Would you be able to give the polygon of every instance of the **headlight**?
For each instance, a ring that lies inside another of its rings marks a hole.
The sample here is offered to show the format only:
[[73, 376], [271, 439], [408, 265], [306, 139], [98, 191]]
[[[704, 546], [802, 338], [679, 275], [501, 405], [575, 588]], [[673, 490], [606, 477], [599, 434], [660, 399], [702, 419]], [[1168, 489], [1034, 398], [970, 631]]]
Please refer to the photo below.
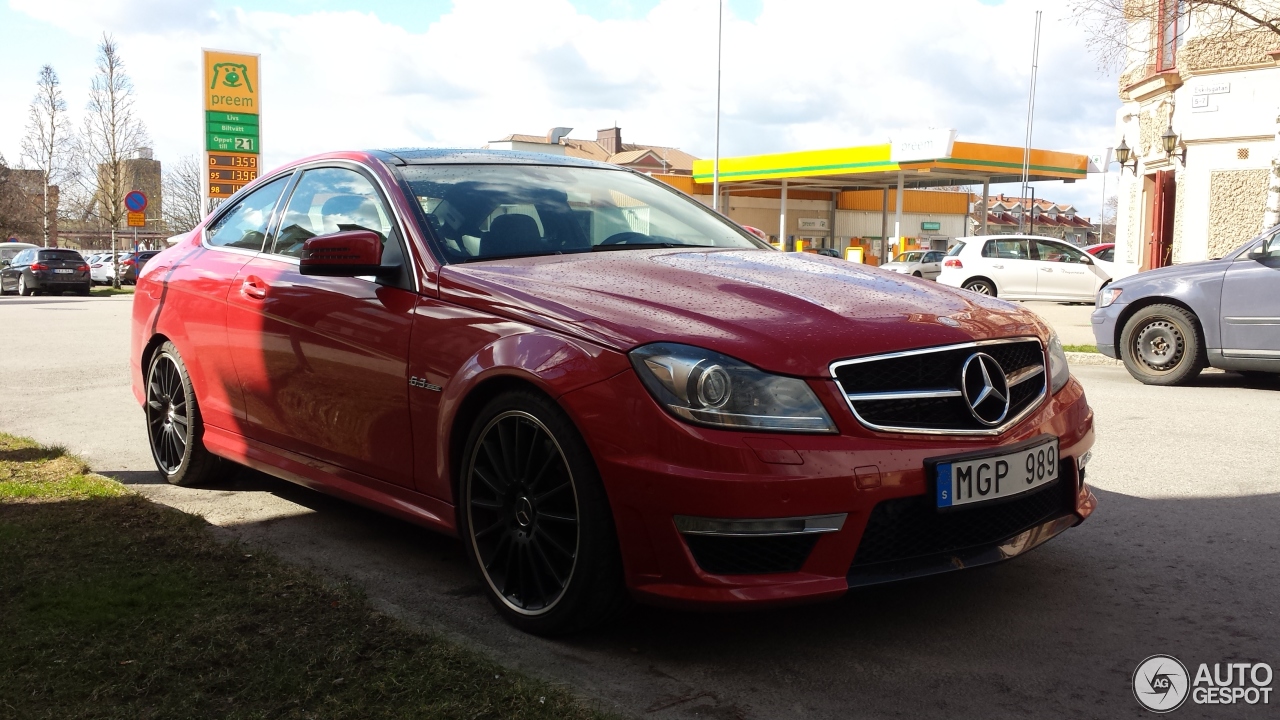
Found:
[[669, 343], [657, 343], [635, 349], [629, 354], [632, 364], [647, 389], [663, 407], [679, 418], [699, 424], [719, 427], [794, 432], [835, 433], [837, 429], [816, 396], [803, 380], [768, 374], [731, 357], [692, 346]]
[[1049, 364], [1051, 393], [1055, 394], [1066, 385], [1070, 377], [1068, 363], [1062, 343], [1055, 332], [1051, 337], [1049, 343]]
[[1104, 288], [1100, 291], [1097, 305], [1100, 308], [1104, 308], [1114, 303], [1121, 295], [1124, 290], [1108, 286]]

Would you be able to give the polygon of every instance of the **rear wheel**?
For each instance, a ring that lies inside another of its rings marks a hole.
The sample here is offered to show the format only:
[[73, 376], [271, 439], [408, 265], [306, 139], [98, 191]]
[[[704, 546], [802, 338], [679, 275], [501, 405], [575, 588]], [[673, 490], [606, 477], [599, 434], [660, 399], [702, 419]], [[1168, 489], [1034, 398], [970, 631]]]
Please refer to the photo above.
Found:
[[996, 291], [992, 283], [984, 279], [977, 279], [966, 282], [962, 288], [983, 295], [992, 296], [996, 296]]
[[1144, 384], [1166, 386], [1183, 384], [1198, 376], [1207, 364], [1207, 358], [1194, 316], [1188, 311], [1178, 306], [1161, 304], [1143, 308], [1127, 321], [1121, 335], [1120, 354], [1126, 368], [1133, 377]]
[[918, 278], [922, 278], [923, 276], [921, 272], [917, 271], [916, 271], [912, 273], [912, 276]]
[[459, 517], [467, 553], [492, 604], [510, 623], [527, 632], [542, 635], [566, 634], [605, 622], [626, 607], [628, 600], [610, 507], [590, 453], [568, 416], [552, 401], [533, 391], [512, 391], [492, 399], [479, 414], [468, 437], [462, 470]]
[[31, 296], [39, 294], [39, 291], [28, 286], [25, 279], [25, 275], [20, 275], [18, 279], [17, 290], [18, 295], [23, 296]]
[[223, 468], [221, 459], [209, 452], [203, 445], [203, 425], [197, 400], [186, 367], [172, 342], [165, 342], [153, 355], [147, 374], [145, 409], [151, 450], [156, 466], [166, 477], [170, 483], [181, 486], [195, 486], [205, 484], [219, 477]]

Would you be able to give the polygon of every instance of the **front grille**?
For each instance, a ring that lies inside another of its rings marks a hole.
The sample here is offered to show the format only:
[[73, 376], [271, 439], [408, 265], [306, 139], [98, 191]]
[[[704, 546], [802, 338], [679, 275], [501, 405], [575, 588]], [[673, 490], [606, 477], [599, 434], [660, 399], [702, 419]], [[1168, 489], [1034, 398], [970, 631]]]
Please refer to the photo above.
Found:
[[932, 495], [913, 496], [882, 501], [875, 506], [868, 520], [853, 563], [856, 567], [956, 552], [971, 548], [995, 545], [1018, 534], [1071, 511], [1074, 507], [1074, 460], [1068, 459], [1061, 464], [1057, 482], [1019, 497], [996, 504], [939, 512]]
[[703, 571], [713, 574], [759, 574], [797, 572], [803, 566], [819, 537], [816, 533], [755, 537], [712, 536], [688, 534], [684, 538], [698, 565]]
[[[997, 433], [1009, 426], [1038, 403], [1046, 389], [1045, 357], [1039, 339], [1026, 338], [949, 346], [832, 363], [831, 371], [847, 397], [851, 410], [861, 423], [873, 430], [911, 432]], [[990, 354], [1010, 380], [1009, 391], [1010, 406], [1002, 424], [994, 427], [982, 423], [975, 417], [961, 391], [962, 370], [966, 361], [977, 352]]]

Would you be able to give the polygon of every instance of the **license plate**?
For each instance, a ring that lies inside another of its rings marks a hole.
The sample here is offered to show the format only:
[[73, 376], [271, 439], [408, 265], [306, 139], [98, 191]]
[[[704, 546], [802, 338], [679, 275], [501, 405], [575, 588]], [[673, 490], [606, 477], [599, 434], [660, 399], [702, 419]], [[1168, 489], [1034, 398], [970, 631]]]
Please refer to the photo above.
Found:
[[939, 461], [936, 465], [936, 500], [938, 509], [950, 508], [986, 502], [1017, 495], [1054, 482], [1058, 479], [1059, 465], [1059, 442], [1056, 437], [1020, 450], [996, 455]]
[[54, 272], [60, 274], [69, 274], [75, 271], [72, 269], [54, 269]]

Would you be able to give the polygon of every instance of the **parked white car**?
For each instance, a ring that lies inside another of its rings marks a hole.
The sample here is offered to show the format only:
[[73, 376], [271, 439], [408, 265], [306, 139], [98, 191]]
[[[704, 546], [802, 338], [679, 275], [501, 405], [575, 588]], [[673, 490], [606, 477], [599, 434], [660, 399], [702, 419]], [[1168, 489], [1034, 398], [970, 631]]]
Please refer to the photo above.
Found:
[[[93, 284], [112, 284], [114, 276], [114, 267], [111, 253], [102, 253], [89, 260], [91, 280]], [[120, 259], [124, 260], [125, 254], [120, 253]]]
[[1093, 302], [1099, 290], [1112, 280], [1108, 263], [1104, 264], [1071, 244], [1052, 238], [1029, 236], [1000, 235], [969, 237], [959, 242], [948, 252], [937, 280], [943, 284], [966, 289], [981, 294], [1016, 300], [1036, 299], [1069, 302]]
[[928, 251], [918, 250], [900, 253], [894, 260], [881, 266], [885, 270], [931, 279], [936, 279], [941, 271], [941, 264], [945, 255], [945, 251]]

